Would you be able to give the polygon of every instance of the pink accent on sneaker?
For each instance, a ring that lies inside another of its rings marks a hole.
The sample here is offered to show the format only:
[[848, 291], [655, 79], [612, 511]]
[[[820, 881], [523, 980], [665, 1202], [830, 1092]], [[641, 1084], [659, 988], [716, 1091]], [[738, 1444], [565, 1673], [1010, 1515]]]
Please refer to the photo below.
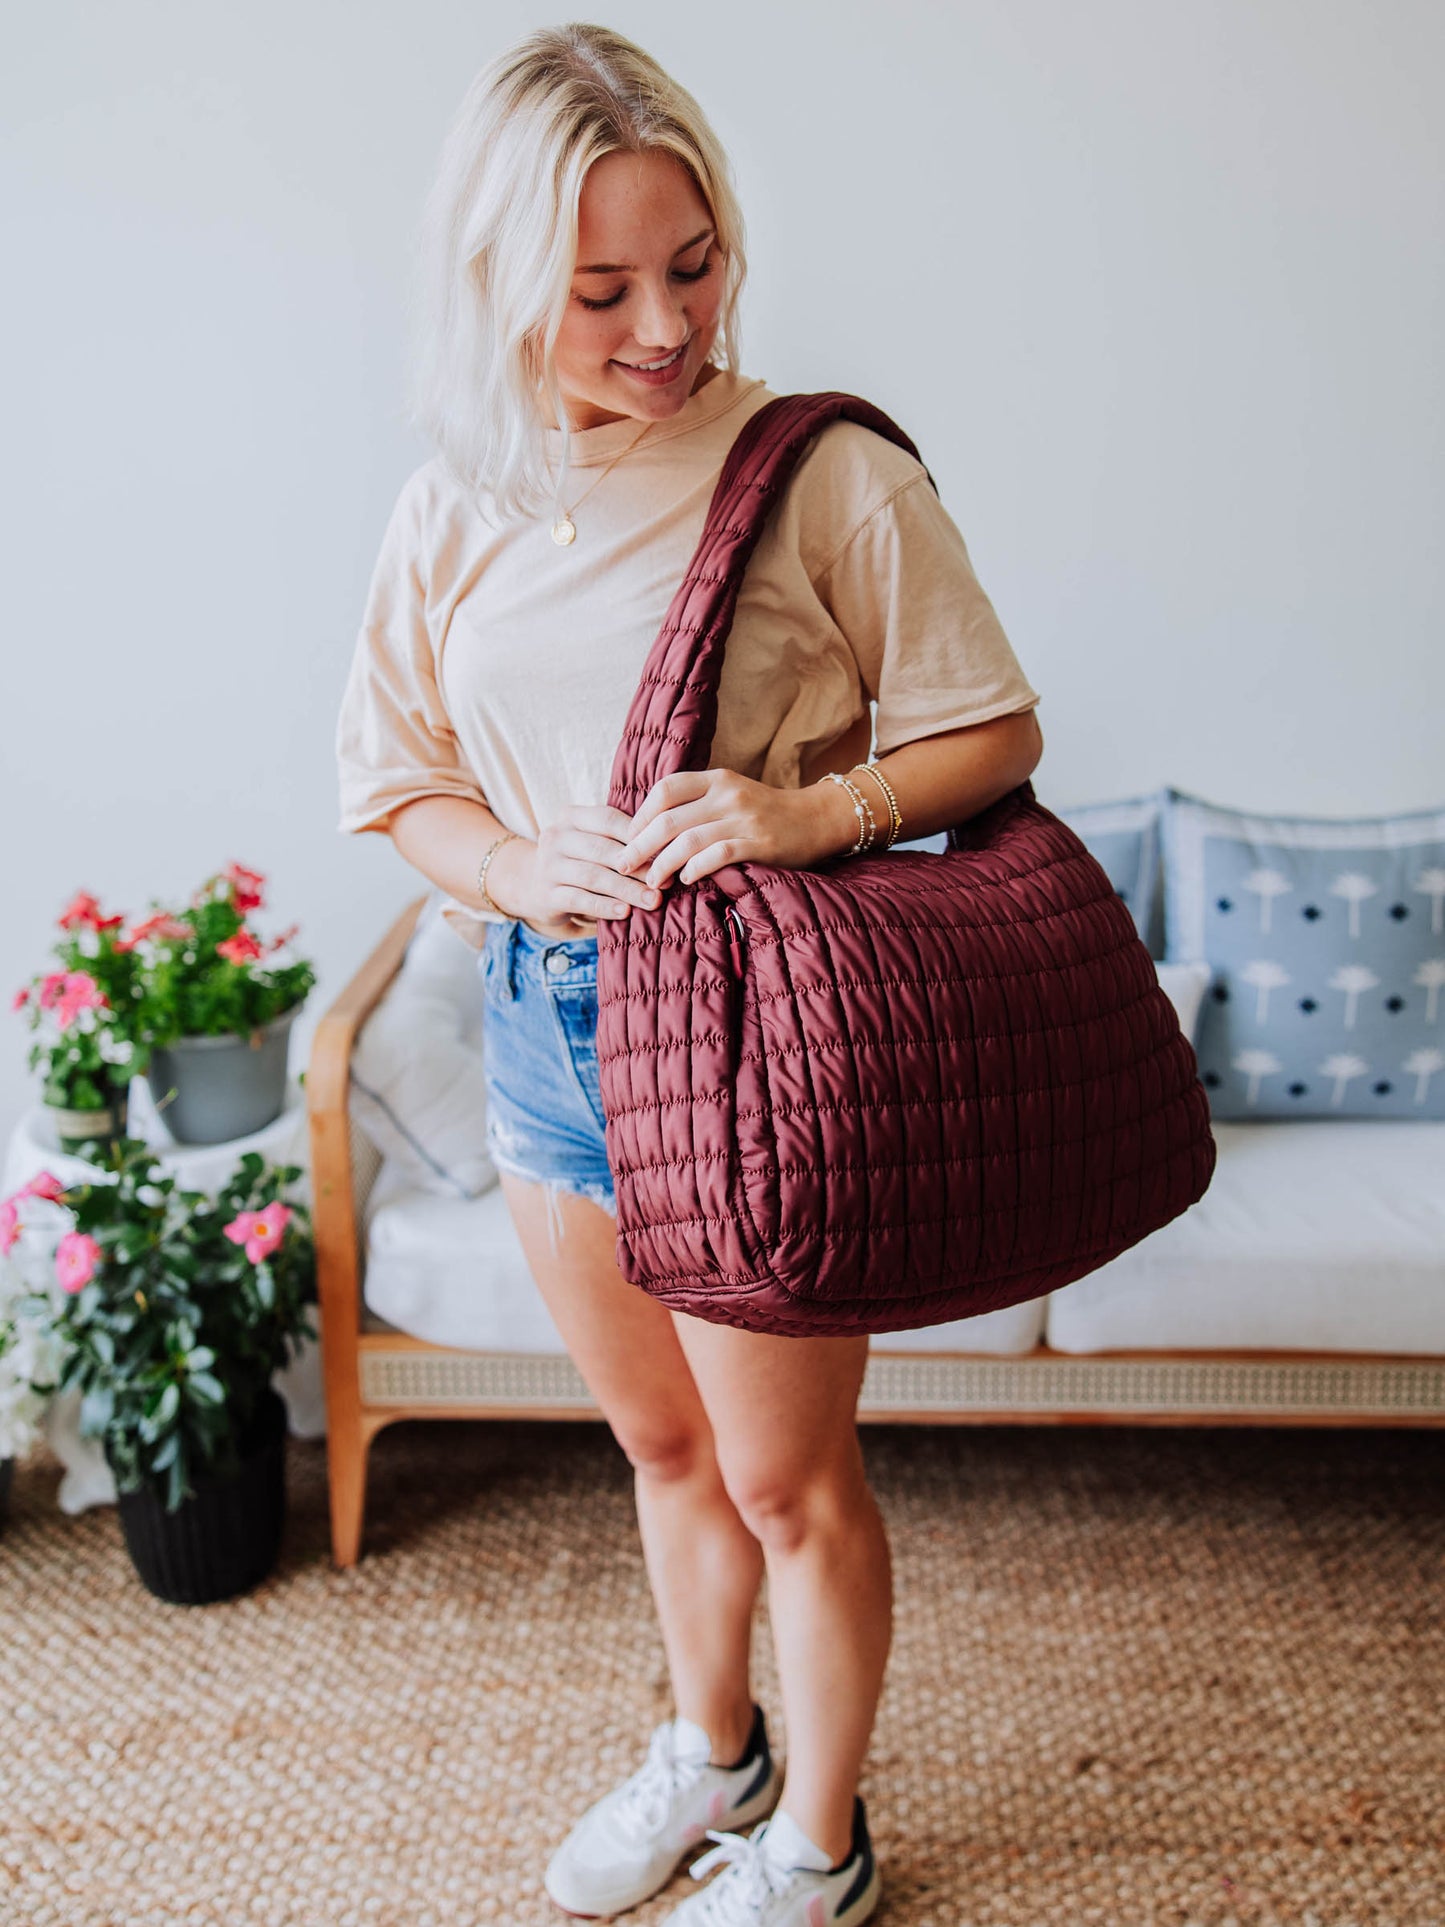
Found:
[[720, 1787], [712, 1795], [709, 1802], [708, 1813], [709, 1824], [716, 1827], [728, 1810], [729, 1802], [726, 1790]]
[[816, 1894], [809, 1898], [806, 1909], [807, 1927], [827, 1927], [824, 1899]]

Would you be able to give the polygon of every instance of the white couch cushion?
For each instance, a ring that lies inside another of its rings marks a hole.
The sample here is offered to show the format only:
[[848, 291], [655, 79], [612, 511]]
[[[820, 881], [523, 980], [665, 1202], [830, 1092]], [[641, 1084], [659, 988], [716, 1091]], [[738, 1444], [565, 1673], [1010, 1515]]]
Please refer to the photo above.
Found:
[[1050, 1295], [1046, 1325], [1047, 1343], [1063, 1352], [1141, 1349], [1263, 1349], [1445, 1354], [1445, 1124], [1436, 1121], [1309, 1119], [1213, 1124], [1219, 1160], [1210, 1187], [1193, 1207], [1100, 1269]]
[[424, 904], [399, 971], [359, 1033], [353, 1053], [349, 1105], [354, 1120], [381, 1153], [407, 1173], [418, 1189], [453, 1199], [471, 1199], [497, 1185], [497, 1173], [486, 1148], [487, 1119], [481, 1038], [482, 1002], [477, 952], [441, 917], [444, 898], [435, 890]]
[[[416, 1187], [407, 1168], [389, 1159], [383, 1165], [368, 1205], [364, 1303], [371, 1314], [397, 1329], [433, 1343], [469, 1350], [515, 1353], [564, 1353], [564, 1346], [527, 1266], [500, 1185], [473, 1199], [444, 1198]], [[1041, 1298], [972, 1319], [876, 1338], [875, 1349], [886, 1352], [965, 1351], [1009, 1355], [1033, 1350], [1042, 1334], [1045, 1300]]]

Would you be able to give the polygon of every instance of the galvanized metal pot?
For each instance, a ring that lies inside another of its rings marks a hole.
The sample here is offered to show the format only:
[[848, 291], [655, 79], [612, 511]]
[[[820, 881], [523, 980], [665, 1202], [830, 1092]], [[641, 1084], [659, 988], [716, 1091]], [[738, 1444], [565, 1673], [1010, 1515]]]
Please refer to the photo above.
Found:
[[297, 1005], [247, 1035], [190, 1036], [153, 1050], [146, 1076], [155, 1104], [175, 1140], [184, 1144], [217, 1143], [252, 1134], [273, 1121], [283, 1109], [287, 1079], [289, 1032], [301, 1005]]

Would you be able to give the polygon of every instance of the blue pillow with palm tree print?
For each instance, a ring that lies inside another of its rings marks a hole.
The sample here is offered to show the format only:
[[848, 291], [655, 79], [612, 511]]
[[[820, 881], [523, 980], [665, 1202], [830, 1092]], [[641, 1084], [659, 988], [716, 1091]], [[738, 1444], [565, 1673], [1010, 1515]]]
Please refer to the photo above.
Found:
[[1374, 818], [1273, 817], [1227, 809], [1169, 787], [1165, 792], [1162, 831], [1167, 958], [1172, 962], [1206, 960], [1214, 972], [1194, 1040], [1200, 1073], [1215, 1118], [1350, 1117], [1445, 1118], [1445, 808]]

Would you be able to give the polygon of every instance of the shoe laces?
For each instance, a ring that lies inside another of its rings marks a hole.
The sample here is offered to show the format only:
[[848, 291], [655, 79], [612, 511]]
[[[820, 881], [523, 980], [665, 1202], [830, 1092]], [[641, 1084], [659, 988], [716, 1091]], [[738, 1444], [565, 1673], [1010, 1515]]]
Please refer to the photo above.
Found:
[[669, 1721], [657, 1727], [651, 1738], [645, 1763], [617, 1791], [614, 1819], [624, 1832], [639, 1840], [656, 1833], [665, 1823], [678, 1792], [696, 1780], [706, 1763], [692, 1755], [679, 1753], [674, 1725]]
[[764, 1843], [767, 1829], [766, 1822], [750, 1836], [708, 1829], [707, 1837], [717, 1843], [690, 1867], [691, 1876], [700, 1880], [720, 1864], [728, 1870], [705, 1892], [698, 1919], [709, 1927], [759, 1927], [760, 1909], [773, 1899], [783, 1896], [791, 1885], [796, 1869], [781, 1868], [767, 1856]]

